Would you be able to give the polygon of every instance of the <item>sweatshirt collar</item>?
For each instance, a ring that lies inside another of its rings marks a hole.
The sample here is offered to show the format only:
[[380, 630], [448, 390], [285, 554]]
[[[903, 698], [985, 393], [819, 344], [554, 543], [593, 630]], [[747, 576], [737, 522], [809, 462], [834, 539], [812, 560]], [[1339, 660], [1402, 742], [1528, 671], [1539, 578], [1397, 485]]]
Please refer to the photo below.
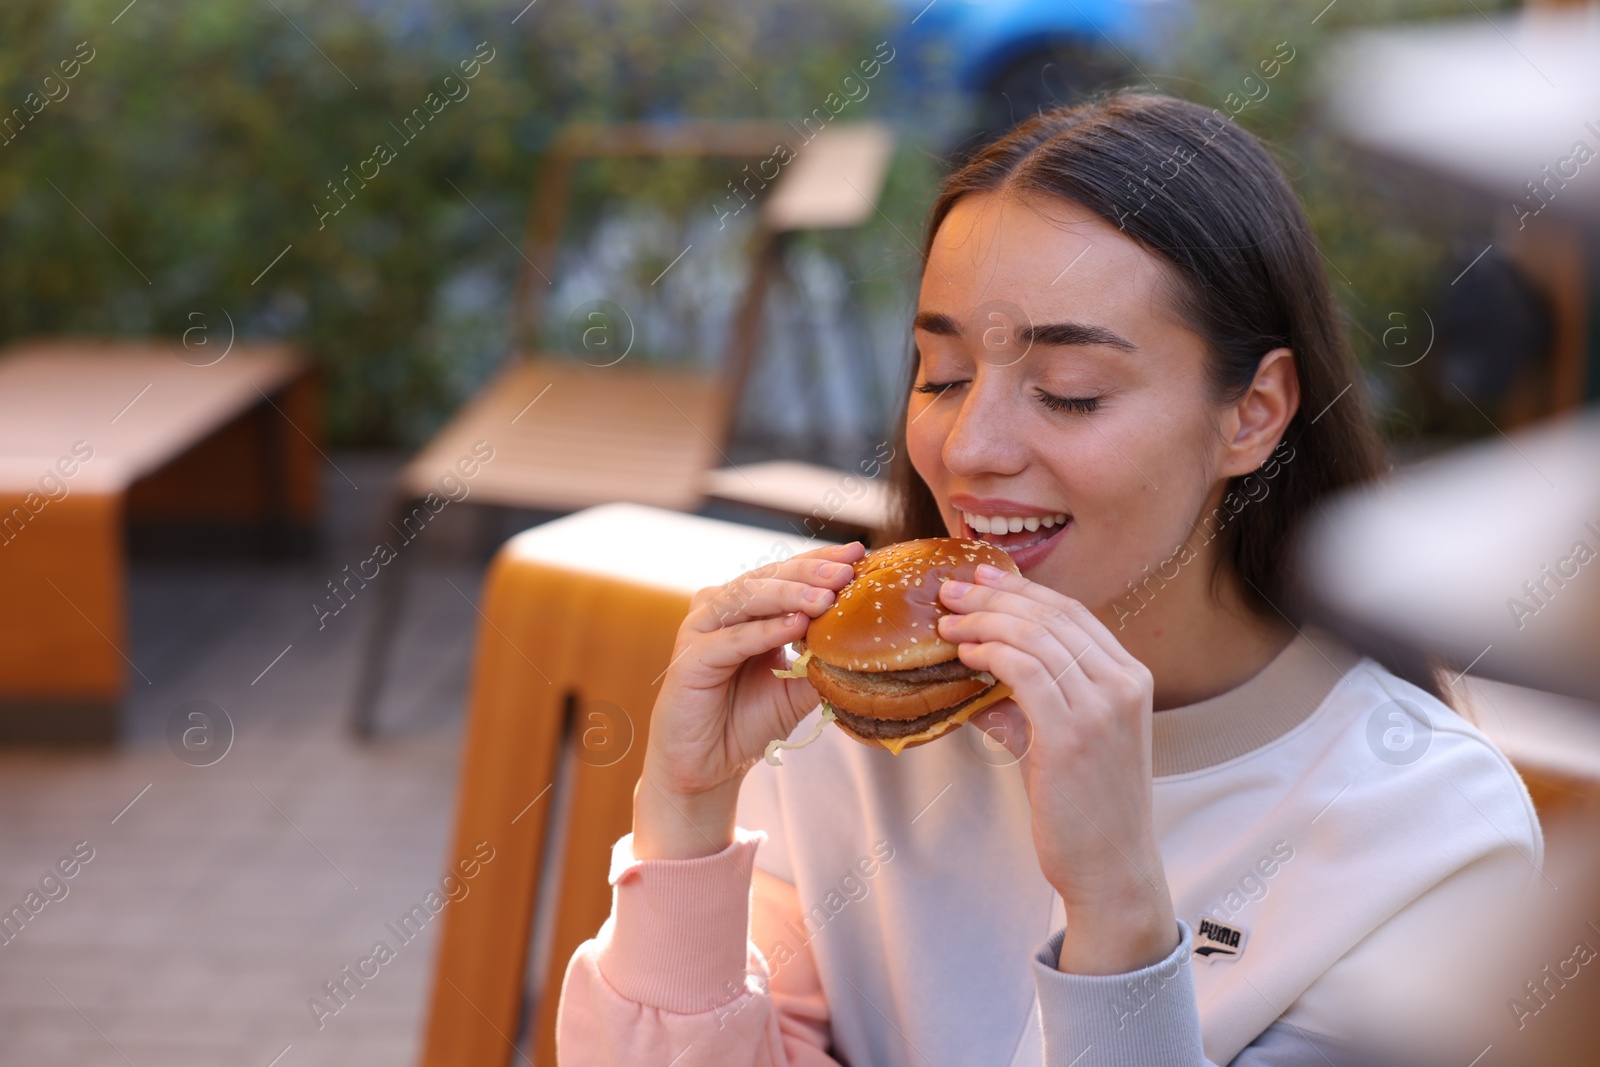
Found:
[[1246, 754], [1286, 734], [1310, 716], [1320, 706], [1340, 680], [1360, 660], [1360, 656], [1325, 631], [1307, 626], [1272, 660], [1254, 676], [1233, 689], [1198, 702], [1156, 712], [1153, 721], [1153, 770], [1156, 777], [1183, 774], [1212, 767]]

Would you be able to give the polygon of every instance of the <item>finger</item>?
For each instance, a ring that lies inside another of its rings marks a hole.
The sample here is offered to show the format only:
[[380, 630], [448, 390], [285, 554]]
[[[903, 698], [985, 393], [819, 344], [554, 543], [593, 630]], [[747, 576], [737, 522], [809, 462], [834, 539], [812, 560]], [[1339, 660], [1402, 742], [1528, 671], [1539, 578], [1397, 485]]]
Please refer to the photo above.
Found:
[[851, 562], [859, 559], [867, 553], [864, 544], [858, 540], [845, 543], [826, 546], [795, 554], [792, 559], [815, 559]]
[[[1080, 627], [1074, 618], [1053, 605], [998, 588], [949, 582], [939, 592], [945, 604], [958, 606], [959, 613], [942, 616], [938, 622], [940, 636], [951, 641], [1004, 640], [1029, 649], [1051, 666], [1052, 671], [1065, 672], [1074, 660], [1088, 678], [1101, 681], [1123, 669], [1107, 650]], [[1052, 644], [1067, 654], [1065, 659], [1050, 648]]]
[[858, 561], [867, 552], [861, 541], [854, 541], [840, 545], [830, 545], [768, 562], [741, 575], [728, 584], [734, 584], [744, 579], [771, 577], [787, 577], [805, 580], [801, 576], [815, 574], [819, 566], [830, 564], [848, 564]]
[[999, 589], [1019, 595], [1065, 615], [1086, 635], [1105, 650], [1111, 658], [1126, 667], [1135, 665], [1137, 661], [1126, 650], [1108, 627], [1081, 602], [1040, 583], [1034, 582], [1021, 575], [994, 568], [980, 567], [974, 582], [981, 588]]
[[[690, 615], [700, 612], [695, 627], [704, 632], [742, 619], [802, 607], [796, 603], [760, 611], [749, 607], [767, 582], [790, 582], [837, 591], [854, 578], [854, 571], [847, 559], [860, 553], [848, 550], [853, 545], [860, 550], [860, 541], [837, 547], [834, 554], [845, 558], [833, 559], [818, 554], [826, 549], [767, 564], [746, 573], [720, 587], [709, 587], [698, 590], [691, 600]], [[832, 602], [826, 596], [809, 602], [824, 605]]]
[[693, 631], [707, 633], [749, 620], [798, 611], [813, 617], [822, 613], [833, 603], [836, 594], [833, 589], [799, 581], [774, 578], [760, 578], [731, 583], [716, 597], [690, 612], [685, 620]]
[[1013, 699], [1007, 698], [998, 701], [982, 709], [969, 718], [965, 724], [981, 731], [986, 736], [982, 744], [1000, 746], [1007, 750], [1016, 761], [1020, 761], [1031, 748], [1032, 741], [1030, 720]]
[[[988, 671], [1011, 688], [1012, 696], [993, 706], [1011, 702], [1028, 721], [1027, 737], [1030, 747], [1034, 738], [1054, 738], [1067, 728], [1068, 698], [1051, 680], [1051, 672], [1034, 656], [1011, 645], [999, 642], [963, 642], [957, 647], [960, 659], [975, 669]], [[1008, 720], [1015, 726], [1014, 718]]]
[[[957, 601], [980, 601], [991, 595], [995, 604], [1004, 604], [1025, 616], [1037, 618], [1061, 638], [1063, 645], [1070, 649], [1080, 648], [1079, 641], [1092, 645], [1094, 650], [1079, 658], [1076, 652], [1074, 666], [1083, 668], [1083, 673], [1097, 685], [1130, 700], [1153, 691], [1153, 676], [1147, 667], [1129, 653], [1101, 622], [1080, 602], [1025, 578], [1003, 572], [985, 575], [986, 584], [974, 587], [988, 592], [958, 596], [960, 589], [953, 589], [946, 595]], [[1022, 600], [1009, 599], [1020, 596]]]
[[1040, 664], [1046, 672], [1048, 685], [1064, 693], [1071, 704], [1087, 701], [1103, 678], [1114, 676], [1118, 669], [1101, 649], [1085, 636], [1069, 632], [1064, 636], [1053, 632], [1037, 620], [998, 611], [978, 611], [963, 615], [947, 615], [939, 620], [939, 635], [955, 643], [1000, 643], [1025, 653]]
[[1114, 754], [1120, 752], [1141, 758], [1148, 773], [1150, 753], [1149, 691], [1145, 683], [1128, 672], [1116, 673], [1106, 685], [1088, 680], [1080, 672], [1069, 671], [1056, 683], [1040, 677], [1047, 668], [1028, 653], [1002, 641], [958, 644], [958, 657], [975, 669], [986, 670], [1012, 687], [1013, 698], [1029, 717], [1034, 751], [1056, 754], [1050, 758], [1079, 758], [1085, 753]]
[[718, 675], [717, 682], [724, 679], [728, 670], [737, 668], [749, 659], [772, 651], [801, 637], [810, 618], [801, 611], [746, 621], [719, 630], [699, 639], [687, 654], [694, 664], [710, 669]]
[[775, 577], [788, 580], [823, 586], [837, 590], [854, 578], [854, 567], [847, 561], [812, 558], [797, 558], [786, 562], [776, 572]]

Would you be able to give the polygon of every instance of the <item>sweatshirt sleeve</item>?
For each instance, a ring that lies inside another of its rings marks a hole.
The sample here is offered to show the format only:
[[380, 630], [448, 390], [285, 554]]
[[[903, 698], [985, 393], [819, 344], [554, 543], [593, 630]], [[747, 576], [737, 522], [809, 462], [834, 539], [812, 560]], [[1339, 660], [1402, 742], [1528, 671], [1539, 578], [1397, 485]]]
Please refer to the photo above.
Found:
[[[826, 1006], [810, 962], [793, 959], [773, 973], [752, 938], [752, 874], [755, 852], [766, 834], [739, 828], [734, 843], [718, 854], [686, 860], [636, 860], [630, 833], [614, 845], [609, 880], [613, 888], [613, 910], [595, 938], [581, 944], [569, 962], [563, 981], [557, 1024], [558, 1062], [565, 1067], [622, 1067], [644, 1062], [673, 1063], [674, 1067], [840, 1067], [825, 1051], [828, 1034]], [[793, 901], [793, 888], [765, 873], [755, 883], [756, 929], [778, 929]]]
[[[1066, 928], [1056, 931], [1032, 960], [1039, 995], [1045, 1067], [1218, 1067], [1205, 1054], [1191, 966], [1193, 942], [1192, 928], [1179, 919], [1180, 943], [1167, 958], [1142, 970], [1116, 975], [1094, 976], [1062, 973], [1056, 968]], [[1272, 1025], [1229, 1063], [1233, 1067], [1383, 1067], [1372, 1055], [1354, 1056], [1347, 1045], [1280, 1020]]]
[[1180, 942], [1167, 958], [1141, 970], [1115, 975], [1084, 975], [1064, 973], [1056, 969], [1066, 928], [1058, 929], [1032, 959], [1039, 1001], [1046, 1067], [1067, 1067], [1072, 1064], [1127, 1065], [1161, 1064], [1165, 1067], [1205, 1067], [1210, 1064], [1205, 1055], [1190, 961], [1194, 941], [1190, 927], [1179, 919]]

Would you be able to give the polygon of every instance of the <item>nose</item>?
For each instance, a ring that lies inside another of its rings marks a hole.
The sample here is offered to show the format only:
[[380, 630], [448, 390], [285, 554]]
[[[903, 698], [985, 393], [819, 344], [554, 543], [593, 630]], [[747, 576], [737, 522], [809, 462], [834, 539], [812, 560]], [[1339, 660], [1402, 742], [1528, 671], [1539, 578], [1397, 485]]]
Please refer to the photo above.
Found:
[[980, 363], [972, 380], [961, 393], [941, 451], [941, 458], [950, 473], [964, 479], [1017, 474], [1026, 466], [1029, 447], [1020, 430], [1023, 412], [1019, 410], [1016, 390], [1003, 370]]

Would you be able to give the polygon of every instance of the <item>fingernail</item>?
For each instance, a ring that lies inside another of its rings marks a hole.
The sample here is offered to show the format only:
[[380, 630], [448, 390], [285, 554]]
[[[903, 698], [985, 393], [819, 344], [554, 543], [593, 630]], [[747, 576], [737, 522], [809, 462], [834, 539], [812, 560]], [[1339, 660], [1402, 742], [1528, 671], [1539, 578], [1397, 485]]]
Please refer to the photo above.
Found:
[[979, 564], [976, 569], [976, 577], [982, 579], [993, 581], [1002, 577], [1006, 572], [994, 566], [987, 564]]
[[827, 563], [822, 565], [818, 568], [820, 576], [830, 579], [843, 575], [850, 569], [847, 564], [837, 563]]
[[959, 597], [963, 596], [972, 588], [972, 584], [959, 580], [951, 579], [944, 583], [943, 588], [949, 591], [949, 595], [953, 597]]
[[819, 602], [831, 595], [831, 591], [817, 587], [813, 587], [806, 590], [803, 594], [803, 598], [812, 602]]
[[786, 625], [792, 625], [799, 616], [799, 613], [792, 613], [794, 612], [786, 614], [783, 618], [783, 623]]

